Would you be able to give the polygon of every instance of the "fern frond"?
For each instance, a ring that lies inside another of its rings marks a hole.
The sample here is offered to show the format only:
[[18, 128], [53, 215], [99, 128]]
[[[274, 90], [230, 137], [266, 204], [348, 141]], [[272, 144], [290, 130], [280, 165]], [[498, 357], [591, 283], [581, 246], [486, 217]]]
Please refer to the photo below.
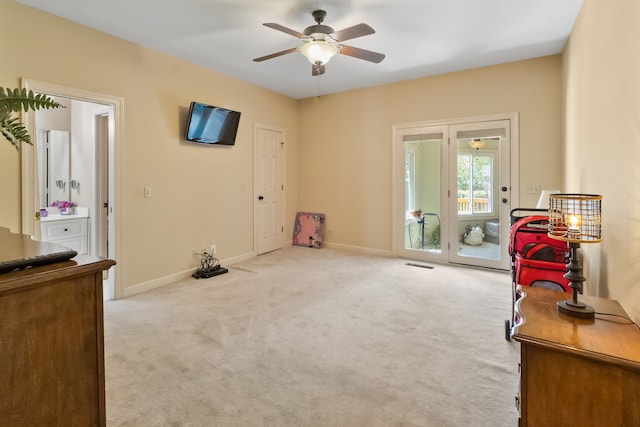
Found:
[[16, 118], [9, 118], [11, 119], [0, 120], [0, 132], [14, 147], [18, 152], [20, 149], [20, 143], [25, 143], [32, 144], [30, 136], [27, 130], [21, 122]]
[[27, 91], [25, 88], [19, 89], [13, 89], [0, 87], [0, 132], [19, 152], [21, 142], [31, 144], [31, 140], [27, 130], [18, 118], [11, 118], [12, 112], [19, 112], [23, 109], [26, 113], [29, 109], [34, 110], [57, 108], [65, 108], [63, 105], [44, 94], [36, 94], [31, 90]]
[[15, 112], [33, 110], [57, 108], [65, 107], [44, 94], [36, 94], [31, 90], [27, 91], [25, 87], [21, 89], [17, 88], [13, 90], [6, 88], [6, 93], [4, 88], [0, 87], [0, 110], [4, 110], [6, 112]]

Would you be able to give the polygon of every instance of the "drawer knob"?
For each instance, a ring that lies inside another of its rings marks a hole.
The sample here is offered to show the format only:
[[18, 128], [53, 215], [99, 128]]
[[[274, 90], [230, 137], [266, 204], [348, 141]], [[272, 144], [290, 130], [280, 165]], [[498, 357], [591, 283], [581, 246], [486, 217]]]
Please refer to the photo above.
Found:
[[64, 231], [68, 231], [68, 228], [65, 228]]

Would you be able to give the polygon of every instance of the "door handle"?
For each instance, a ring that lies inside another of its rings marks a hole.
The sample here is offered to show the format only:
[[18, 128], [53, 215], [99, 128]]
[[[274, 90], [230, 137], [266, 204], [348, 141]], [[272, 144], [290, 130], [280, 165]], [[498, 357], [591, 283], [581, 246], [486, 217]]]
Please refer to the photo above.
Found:
[[505, 204], [508, 202], [508, 199], [506, 198], [502, 198], [501, 201], [504, 205]]
[[264, 198], [261, 194], [258, 198], [258, 200], [263, 200]]

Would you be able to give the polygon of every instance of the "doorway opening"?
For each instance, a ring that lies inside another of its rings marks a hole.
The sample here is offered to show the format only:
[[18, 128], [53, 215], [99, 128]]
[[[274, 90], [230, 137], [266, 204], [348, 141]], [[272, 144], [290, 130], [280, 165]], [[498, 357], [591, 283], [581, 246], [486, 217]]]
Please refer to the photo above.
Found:
[[[122, 236], [121, 215], [123, 112], [124, 100], [121, 98], [24, 78], [22, 84], [25, 89], [55, 97], [62, 98], [91, 107], [83, 120], [83, 127], [91, 130], [90, 139], [97, 142], [90, 148], [94, 154], [91, 159], [84, 159], [80, 162], [88, 178], [85, 192], [96, 194], [91, 202], [87, 202], [90, 209], [92, 241], [90, 255], [104, 256], [115, 260], [117, 264], [107, 274], [105, 282], [105, 298], [118, 299], [124, 296], [122, 276]], [[42, 207], [40, 198], [38, 158], [40, 154], [36, 143], [33, 147], [26, 145], [22, 151], [22, 232], [40, 238], [40, 222], [35, 214]], [[25, 114], [25, 123], [31, 134], [35, 135], [38, 128], [35, 112], [31, 111]], [[108, 201], [107, 232], [103, 234], [96, 219], [106, 214], [103, 210], [105, 191]], [[96, 236], [100, 236], [101, 243], [96, 240]], [[100, 249], [107, 247], [106, 253]], [[83, 182], [78, 180], [80, 187]]]

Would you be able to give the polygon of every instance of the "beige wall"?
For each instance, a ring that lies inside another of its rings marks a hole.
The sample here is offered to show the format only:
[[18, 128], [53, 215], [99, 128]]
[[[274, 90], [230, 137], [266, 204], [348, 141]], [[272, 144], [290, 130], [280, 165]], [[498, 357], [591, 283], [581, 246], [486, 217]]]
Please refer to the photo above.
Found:
[[562, 99], [561, 58], [557, 55], [537, 59], [506, 64], [303, 100], [299, 109], [299, 159], [300, 183], [299, 206], [300, 210], [319, 211], [327, 214], [327, 242], [345, 247], [366, 248], [387, 252], [392, 248], [391, 215], [392, 184], [391, 179], [392, 128], [394, 124], [499, 113], [518, 112], [520, 121], [520, 207], [535, 207], [539, 196], [527, 194], [527, 184], [540, 184], [542, 188], [558, 188], [562, 181]]
[[564, 70], [566, 113], [566, 160], [564, 164], [566, 191], [603, 194], [603, 243], [596, 245], [583, 245], [587, 255], [585, 274], [587, 278], [586, 292], [618, 299], [636, 322], [640, 321], [640, 287], [638, 283], [640, 275], [640, 159], [640, 51], [637, 44], [640, 39], [640, 3], [636, 0], [621, 0], [611, 1], [585, 0], [564, 55]]
[[[124, 286], [128, 287], [192, 269], [197, 265], [191, 250], [216, 243], [219, 257], [225, 259], [247, 255], [253, 252], [253, 124], [258, 123], [285, 129], [287, 139], [286, 180], [286, 218], [294, 218], [297, 201], [297, 102], [290, 98], [55, 17], [8, 0], [0, 0], [0, 85], [7, 87], [18, 87], [22, 77], [124, 98], [124, 137], [123, 252], [119, 268], [123, 268]], [[192, 99], [242, 111], [236, 147], [207, 147], [185, 144], [182, 137], [186, 111]], [[20, 155], [3, 139], [0, 143], [0, 224], [20, 232], [21, 183], [20, 178]], [[285, 221], [285, 236], [292, 236], [292, 221]], [[152, 187], [152, 198], [144, 199], [144, 186]]]
[[[391, 251], [391, 145], [393, 124], [518, 111], [520, 120], [520, 206], [534, 206], [538, 196], [526, 194], [526, 186], [534, 182], [544, 188], [558, 188], [562, 181], [562, 85], [560, 56], [553, 56], [297, 101], [57, 18], [7, 0], [0, 0], [3, 12], [0, 16], [0, 50], [5, 58], [18, 58], [13, 64], [3, 60], [0, 70], [0, 85], [14, 87], [23, 77], [124, 98], [124, 234], [123, 251], [124, 285], [129, 288], [195, 267], [190, 249], [216, 243], [221, 259], [242, 256], [253, 250], [253, 122], [284, 128], [287, 136], [287, 197], [285, 245], [291, 237], [294, 213], [298, 210], [320, 211], [327, 214], [327, 242], [338, 245], [387, 252]], [[237, 146], [233, 148], [192, 146], [181, 142], [186, 108], [192, 99], [243, 111]], [[0, 177], [2, 181], [0, 223], [17, 231], [20, 226], [20, 156], [6, 143], [0, 145]], [[143, 187], [152, 187], [152, 199], [143, 198]]]

